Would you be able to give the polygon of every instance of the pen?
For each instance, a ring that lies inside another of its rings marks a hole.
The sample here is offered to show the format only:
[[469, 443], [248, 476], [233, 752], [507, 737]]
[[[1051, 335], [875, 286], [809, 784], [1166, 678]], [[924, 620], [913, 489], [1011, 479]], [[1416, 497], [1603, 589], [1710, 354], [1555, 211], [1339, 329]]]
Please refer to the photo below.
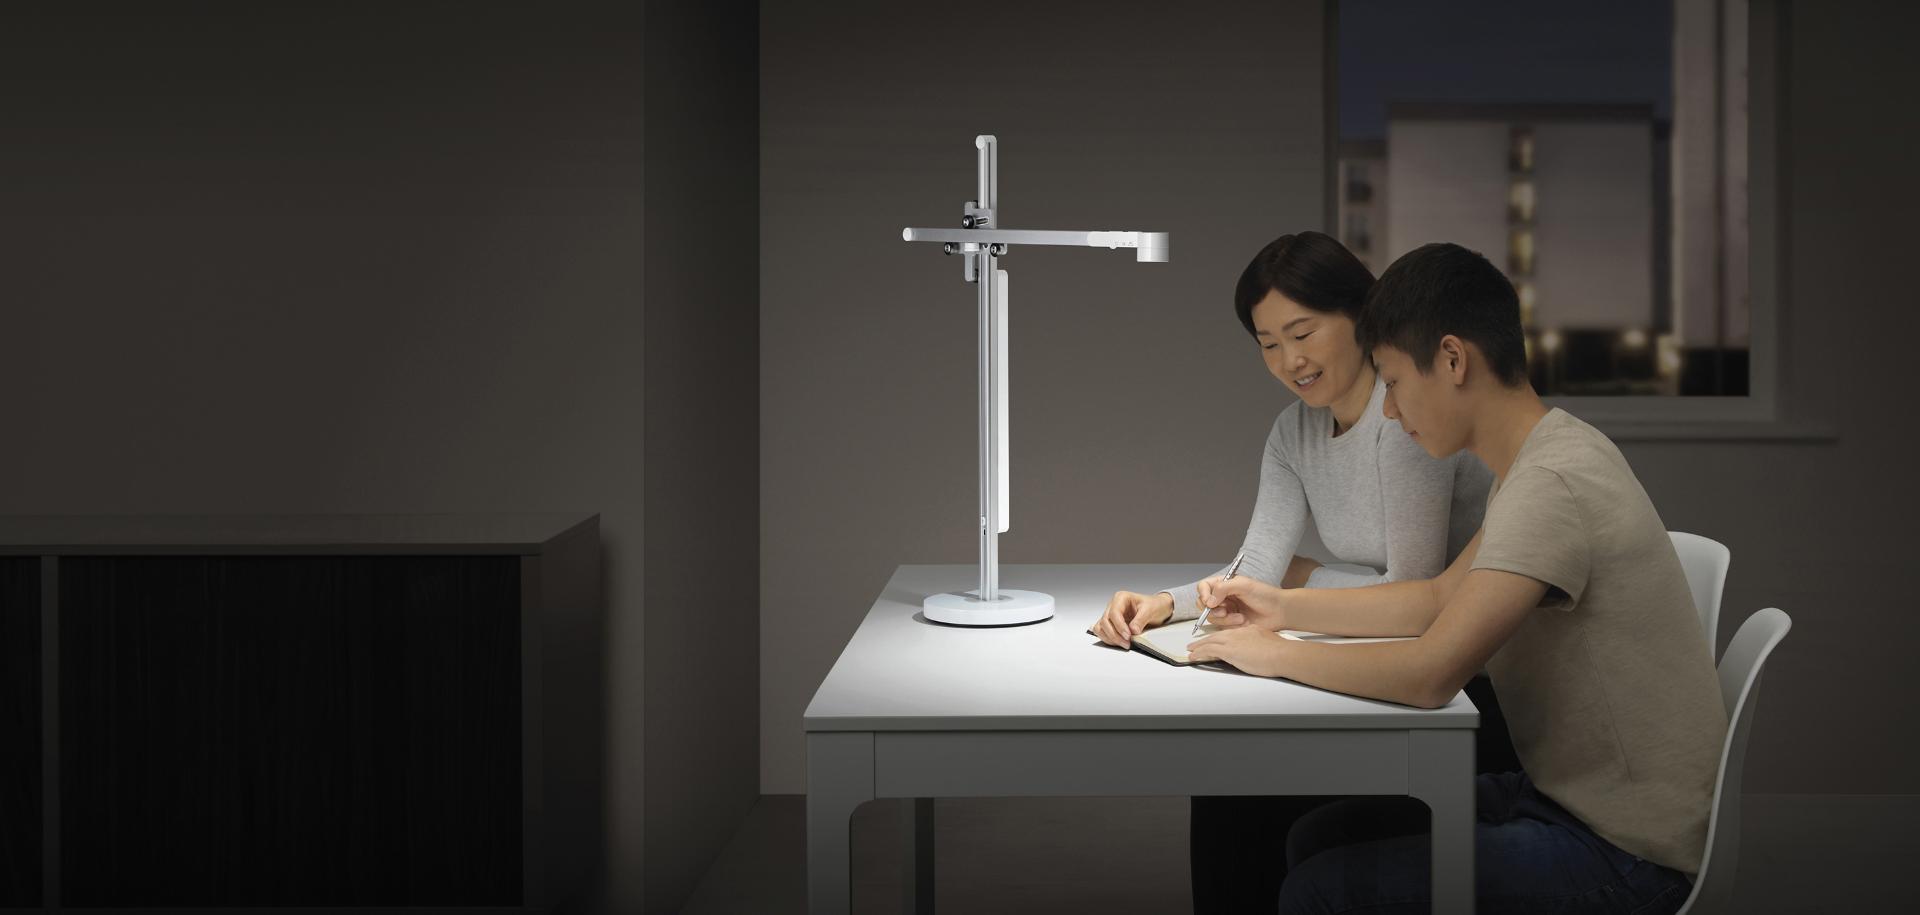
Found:
[[[1245, 557], [1244, 549], [1236, 557], [1229, 567], [1222, 581], [1232, 580]], [[1205, 624], [1211, 609], [1203, 606], [1203, 612], [1194, 625], [1192, 635], [1198, 635], [1201, 627]]]

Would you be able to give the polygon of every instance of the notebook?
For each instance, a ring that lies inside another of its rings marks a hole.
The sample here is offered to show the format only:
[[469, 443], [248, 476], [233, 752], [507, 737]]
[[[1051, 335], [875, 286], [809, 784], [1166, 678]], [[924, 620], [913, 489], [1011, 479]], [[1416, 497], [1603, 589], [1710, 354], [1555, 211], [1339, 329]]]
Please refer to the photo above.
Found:
[[[1188, 666], [1196, 663], [1188, 658], [1187, 645], [1221, 628], [1209, 624], [1200, 626], [1197, 634], [1192, 620], [1185, 620], [1147, 630], [1131, 640], [1132, 648], [1177, 666]], [[1327, 644], [1352, 644], [1403, 640], [1408, 637], [1355, 637], [1335, 636], [1295, 630], [1282, 630], [1280, 634], [1283, 638]]]

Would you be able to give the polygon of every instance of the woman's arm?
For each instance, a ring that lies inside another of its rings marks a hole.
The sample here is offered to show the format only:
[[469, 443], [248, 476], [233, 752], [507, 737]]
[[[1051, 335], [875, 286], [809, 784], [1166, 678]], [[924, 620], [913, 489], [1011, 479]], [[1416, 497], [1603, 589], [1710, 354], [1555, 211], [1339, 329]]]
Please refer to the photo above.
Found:
[[1436, 460], [1402, 431], [1398, 423], [1390, 420], [1381, 425], [1376, 461], [1383, 516], [1386, 568], [1383, 573], [1363, 573], [1324, 568], [1316, 569], [1307, 580], [1308, 588], [1351, 588], [1436, 577], [1445, 567], [1458, 456]]
[[[1282, 413], [1270, 432], [1264, 452], [1259, 487], [1251, 520], [1242, 546], [1245, 556], [1237, 575], [1272, 584], [1280, 584], [1304, 532], [1308, 511], [1304, 488], [1292, 465], [1290, 453], [1283, 439], [1283, 429], [1294, 417], [1296, 408], [1291, 407]], [[1173, 607], [1169, 622], [1198, 618], [1201, 613], [1198, 596], [1198, 581], [1161, 592], [1172, 595]], [[1224, 566], [1218, 575], [1226, 574]]]

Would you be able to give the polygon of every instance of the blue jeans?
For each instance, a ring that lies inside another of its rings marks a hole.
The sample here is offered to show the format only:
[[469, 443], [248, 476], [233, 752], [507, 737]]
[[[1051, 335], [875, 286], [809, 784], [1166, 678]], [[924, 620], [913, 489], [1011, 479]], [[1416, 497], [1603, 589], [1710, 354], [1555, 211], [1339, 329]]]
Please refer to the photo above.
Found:
[[[1286, 840], [1293, 823], [1310, 811], [1340, 801], [1342, 796], [1196, 796], [1191, 798], [1190, 839], [1192, 891], [1195, 915], [1274, 915], [1286, 874]], [[1476, 772], [1502, 773], [1521, 769], [1497, 695], [1488, 677], [1475, 676], [1463, 689], [1480, 712], [1480, 725], [1474, 731]], [[1406, 829], [1410, 834], [1426, 830], [1425, 813]]]
[[[1514, 772], [1477, 776], [1475, 841], [1477, 910], [1482, 913], [1623, 913], [1651, 915], [1676, 911], [1691, 891], [1691, 884], [1682, 873], [1639, 858], [1607, 842], [1533, 786], [1524, 773]], [[1364, 911], [1369, 914], [1428, 912], [1430, 897], [1430, 844], [1428, 811], [1413, 799], [1383, 797], [1344, 799], [1301, 816], [1287, 837], [1288, 874], [1281, 888], [1279, 909], [1284, 914]]]

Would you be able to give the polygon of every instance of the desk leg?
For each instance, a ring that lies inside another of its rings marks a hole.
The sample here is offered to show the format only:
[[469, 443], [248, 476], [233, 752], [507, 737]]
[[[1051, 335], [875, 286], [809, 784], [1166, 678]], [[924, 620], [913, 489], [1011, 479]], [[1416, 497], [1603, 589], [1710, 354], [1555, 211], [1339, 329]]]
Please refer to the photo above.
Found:
[[1474, 833], [1475, 813], [1474, 732], [1467, 729], [1414, 729], [1409, 732], [1410, 794], [1425, 802], [1431, 810], [1432, 911], [1438, 915], [1469, 915], [1474, 911], [1475, 877]]
[[851, 815], [859, 805], [874, 798], [874, 740], [871, 732], [812, 732], [807, 735], [808, 757], [807, 838], [808, 860], [808, 911], [814, 915], [849, 913], [851, 902]]
[[919, 915], [931, 915], [934, 911], [935, 881], [934, 798], [914, 798], [907, 807], [906, 841], [908, 853], [903, 875], [903, 911]]

